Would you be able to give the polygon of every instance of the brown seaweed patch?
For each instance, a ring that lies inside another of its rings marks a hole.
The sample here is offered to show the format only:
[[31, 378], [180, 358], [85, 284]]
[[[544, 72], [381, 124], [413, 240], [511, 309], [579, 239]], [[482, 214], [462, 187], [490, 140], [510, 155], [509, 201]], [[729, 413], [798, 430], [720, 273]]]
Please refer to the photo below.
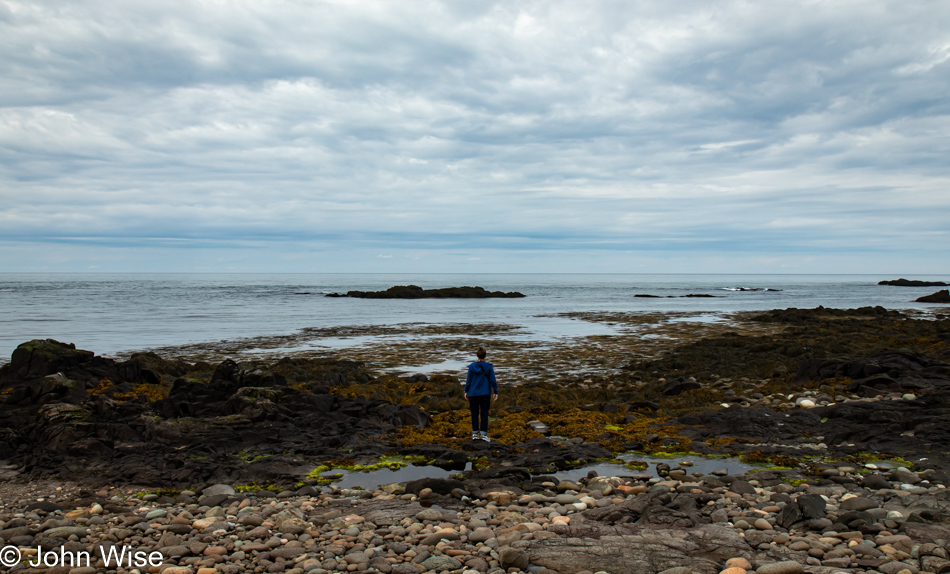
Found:
[[[645, 452], [683, 452], [690, 439], [677, 435], [677, 429], [682, 427], [664, 425], [666, 418], [639, 418], [629, 423], [618, 423], [610, 413], [594, 412], [573, 408], [557, 411], [547, 408], [537, 408], [517, 411], [507, 410], [498, 411], [490, 425], [490, 434], [492, 438], [506, 444], [515, 444], [543, 436], [527, 425], [530, 420], [540, 420], [550, 428], [552, 434], [569, 437], [581, 437], [587, 442], [594, 442], [613, 452], [623, 452], [628, 444], [641, 443]], [[422, 444], [437, 444], [457, 448], [467, 441], [471, 431], [470, 412], [460, 409], [437, 414], [433, 418], [433, 423], [424, 429], [405, 427], [397, 430], [391, 437], [399, 446], [406, 447]], [[610, 426], [613, 430], [606, 432], [604, 426]]]

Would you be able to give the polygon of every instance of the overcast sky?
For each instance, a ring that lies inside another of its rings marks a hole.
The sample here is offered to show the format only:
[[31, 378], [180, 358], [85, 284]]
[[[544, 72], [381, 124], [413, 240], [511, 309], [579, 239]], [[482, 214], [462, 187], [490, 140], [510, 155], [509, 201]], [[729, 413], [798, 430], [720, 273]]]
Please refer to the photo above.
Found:
[[0, 0], [0, 271], [573, 272], [950, 273], [950, 3], [943, 1], [602, 1], [488, 2], [232, 1]]

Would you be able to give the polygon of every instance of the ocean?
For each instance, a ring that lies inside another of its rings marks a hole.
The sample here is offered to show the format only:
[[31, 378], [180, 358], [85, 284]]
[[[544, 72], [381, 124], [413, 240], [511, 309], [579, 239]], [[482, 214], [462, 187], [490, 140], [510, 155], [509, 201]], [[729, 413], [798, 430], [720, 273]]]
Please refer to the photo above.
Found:
[[[733, 312], [793, 307], [808, 308], [819, 306], [842, 308], [874, 306], [928, 313], [937, 306], [912, 302], [915, 298], [937, 291], [936, 287], [909, 288], [876, 285], [879, 280], [898, 277], [845, 275], [469, 274], [0, 274], [0, 362], [7, 362], [16, 345], [34, 338], [53, 338], [107, 356], [119, 356], [134, 351], [254, 337], [290, 335], [308, 329], [382, 325], [504, 324], [519, 327], [521, 336], [539, 340], [608, 333], [609, 325], [572, 319], [563, 314], [579, 312], [678, 312], [700, 321], [716, 321]], [[379, 290], [410, 283], [427, 288], [476, 285], [492, 290], [523, 292], [525, 299], [440, 300], [374, 300], [325, 297], [327, 293], [354, 290]], [[325, 338], [307, 344], [331, 348], [366, 343], [359, 337]], [[908, 278], [947, 281], [946, 276]], [[292, 347], [280, 349], [280, 355], [293, 354]], [[655, 298], [635, 297], [638, 293], [659, 296]], [[714, 294], [714, 298], [683, 296]]]

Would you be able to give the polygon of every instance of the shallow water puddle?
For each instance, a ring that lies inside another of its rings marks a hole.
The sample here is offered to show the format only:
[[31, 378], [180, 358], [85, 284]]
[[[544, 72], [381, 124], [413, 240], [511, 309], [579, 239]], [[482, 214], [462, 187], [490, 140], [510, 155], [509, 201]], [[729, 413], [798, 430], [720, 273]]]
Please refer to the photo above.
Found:
[[[598, 463], [569, 470], [560, 471], [553, 475], [558, 479], [576, 481], [588, 475], [589, 471], [596, 471], [599, 476], [629, 476], [643, 474], [659, 476], [656, 471], [656, 463], [664, 463], [675, 469], [681, 462], [693, 462], [692, 466], [682, 466], [689, 474], [696, 472], [706, 475], [725, 468], [729, 475], [741, 475], [757, 466], [741, 462], [738, 458], [673, 457], [654, 457], [632, 453], [624, 453], [617, 458], [627, 461], [643, 461], [649, 463], [645, 470], [634, 469], [615, 463]], [[466, 463], [464, 469], [447, 470], [439, 467], [424, 465], [409, 465], [393, 471], [387, 468], [366, 472], [354, 472], [341, 469], [334, 469], [324, 472], [324, 476], [339, 474], [344, 475], [332, 484], [340, 488], [356, 488], [371, 489], [399, 482], [405, 482], [425, 478], [449, 478], [462, 470], [471, 470], [471, 463]]]
[[706, 475], [726, 468], [726, 474], [733, 475], [741, 475], [757, 467], [753, 465], [742, 462], [737, 458], [726, 457], [720, 458], [691, 457], [687, 456], [671, 458], [663, 457], [654, 457], [632, 453], [626, 453], [618, 456], [621, 460], [630, 461], [642, 461], [650, 464], [643, 471], [614, 463], [598, 463], [570, 470], [560, 471], [554, 475], [560, 480], [567, 480], [576, 481], [587, 476], [590, 471], [596, 471], [598, 476], [628, 476], [642, 474], [649, 474], [658, 478], [657, 463], [666, 463], [672, 468], [676, 468], [682, 462], [691, 462], [692, 466], [681, 466], [688, 474], [699, 473]]
[[434, 466], [426, 465], [410, 465], [394, 470], [386, 468], [367, 472], [349, 471], [342, 469], [332, 469], [323, 473], [324, 477], [336, 474], [343, 474], [342, 478], [332, 483], [339, 488], [356, 488], [371, 489], [399, 482], [406, 482], [423, 478], [448, 478], [462, 470], [471, 470], [471, 463], [466, 463], [464, 468], [449, 470]]

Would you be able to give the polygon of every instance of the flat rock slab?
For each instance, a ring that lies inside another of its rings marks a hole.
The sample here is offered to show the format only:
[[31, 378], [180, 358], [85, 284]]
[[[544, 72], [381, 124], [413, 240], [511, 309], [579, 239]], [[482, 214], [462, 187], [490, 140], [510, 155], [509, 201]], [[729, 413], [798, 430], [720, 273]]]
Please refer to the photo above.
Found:
[[607, 571], [613, 574], [651, 574], [676, 567], [687, 567], [697, 574], [718, 574], [725, 560], [737, 557], [752, 557], [751, 549], [743, 538], [733, 529], [717, 525], [705, 525], [689, 529], [656, 529], [621, 526], [614, 527], [586, 522], [566, 528], [566, 537], [513, 542], [512, 547], [523, 549], [527, 553], [530, 563], [563, 572], [595, 571]]
[[[405, 501], [397, 500], [373, 500], [362, 502], [358, 505], [358, 512], [367, 522], [371, 522], [379, 526], [389, 526], [400, 523], [403, 519], [414, 517], [423, 509], [419, 506], [405, 503]], [[440, 515], [436, 520], [441, 520], [441, 512], [429, 508]]]

